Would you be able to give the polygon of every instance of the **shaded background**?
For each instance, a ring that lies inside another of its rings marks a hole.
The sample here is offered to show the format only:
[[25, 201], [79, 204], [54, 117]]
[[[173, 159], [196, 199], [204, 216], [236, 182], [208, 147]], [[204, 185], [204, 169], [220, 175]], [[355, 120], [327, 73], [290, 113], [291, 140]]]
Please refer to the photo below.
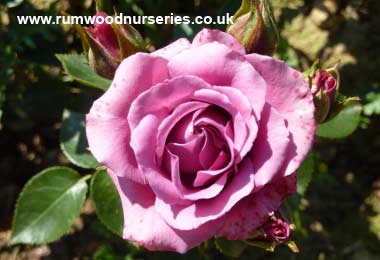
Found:
[[[378, 0], [272, 0], [283, 39], [277, 56], [292, 66], [301, 70], [307, 69], [315, 58], [320, 57], [323, 68], [339, 63], [342, 76], [341, 90], [344, 94], [359, 96], [365, 105], [360, 127], [351, 137], [343, 140], [316, 139], [316, 164], [313, 180], [304, 197], [294, 196], [289, 204], [294, 207], [292, 216], [297, 228], [293, 235], [302, 253], [294, 255], [283, 245], [274, 254], [253, 248], [246, 251], [240, 259], [380, 259], [380, 77], [380, 4]], [[63, 109], [67, 108], [80, 112], [86, 112], [95, 98], [101, 93], [72, 82], [66, 82], [55, 53], [81, 52], [81, 45], [72, 27], [63, 25], [17, 25], [16, 15], [56, 15], [62, 10], [74, 15], [92, 15], [95, 11], [94, 2], [90, 0], [71, 1], [67, 0], [0, 0], [0, 247], [0, 259], [200, 259], [199, 252], [194, 250], [184, 257], [176, 254], [147, 252], [116, 237], [106, 230], [97, 219], [90, 201], [86, 202], [82, 213], [68, 234], [55, 243], [41, 246], [24, 246], [6, 247], [7, 239], [11, 225], [15, 201], [24, 184], [34, 175], [44, 168], [55, 165], [70, 165], [59, 149], [59, 133]], [[121, 12], [138, 15], [169, 15], [173, 12], [180, 15], [218, 15], [236, 11], [241, 1], [203, 0], [176, 1], [172, 0], [118, 0], [113, 2]], [[152, 25], [137, 27], [152, 47], [158, 48], [181, 36], [192, 37], [200, 28], [184, 26]], [[203, 259], [223, 259], [210, 241]]]

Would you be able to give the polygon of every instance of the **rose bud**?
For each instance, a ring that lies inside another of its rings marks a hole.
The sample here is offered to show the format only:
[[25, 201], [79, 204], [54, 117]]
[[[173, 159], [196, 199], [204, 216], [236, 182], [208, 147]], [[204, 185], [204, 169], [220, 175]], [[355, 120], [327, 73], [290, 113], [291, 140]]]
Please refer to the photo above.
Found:
[[328, 116], [332, 109], [335, 102], [336, 96], [337, 91], [339, 86], [339, 75], [336, 69], [329, 69], [327, 70], [323, 70], [315, 75], [312, 81], [312, 93], [314, 97], [314, 101], [316, 108], [316, 120], [320, 123], [324, 122]]
[[269, 219], [262, 227], [264, 234], [265, 240], [268, 241], [274, 241], [278, 243], [282, 243], [288, 240], [290, 235], [290, 225], [284, 220], [280, 214], [281, 213], [276, 213], [276, 214], [270, 217]]
[[233, 24], [229, 25], [227, 29], [227, 32], [236, 38], [244, 47], [247, 53], [255, 53], [269, 55], [273, 54], [276, 49], [279, 42], [279, 33], [275, 21], [271, 5], [268, 0], [243, 0], [240, 8], [233, 17]]
[[269, 217], [266, 222], [259, 227], [256, 231], [252, 233], [250, 239], [244, 241], [249, 245], [257, 247], [273, 252], [278, 244], [282, 244], [283, 243], [287, 245], [293, 252], [299, 252], [298, 248], [294, 241], [289, 240], [291, 227], [288, 222], [284, 220], [284, 219], [279, 211], [274, 212], [270, 212]]
[[[84, 36], [89, 48], [88, 52], [89, 62], [92, 68], [100, 75], [107, 78], [112, 79], [117, 68], [123, 59], [144, 49], [144, 43], [142, 38], [138, 32], [130, 25], [122, 25], [102, 23], [98, 23], [96, 17], [101, 17], [106, 18], [107, 16], [103, 11], [96, 14], [93, 27], [85, 27], [85, 31]], [[85, 45], [82, 38], [83, 45]]]

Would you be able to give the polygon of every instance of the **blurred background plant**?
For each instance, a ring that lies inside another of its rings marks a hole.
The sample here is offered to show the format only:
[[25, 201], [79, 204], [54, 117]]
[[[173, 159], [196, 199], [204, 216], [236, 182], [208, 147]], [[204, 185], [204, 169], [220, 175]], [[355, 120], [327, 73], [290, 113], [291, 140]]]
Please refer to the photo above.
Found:
[[[341, 76], [341, 91], [350, 96], [359, 96], [364, 104], [363, 113], [360, 118], [360, 128], [350, 138], [331, 140], [317, 137], [314, 153], [309, 157], [301, 171], [303, 177], [298, 188], [298, 194], [287, 200], [287, 206], [292, 213], [290, 217], [296, 228], [293, 237], [300, 249], [300, 254], [294, 255], [285, 247], [279, 247], [275, 254], [252, 248], [246, 249], [238, 259], [378, 259], [380, 255], [380, 75], [380, 6], [377, 0], [272, 0], [273, 5], [282, 38], [276, 55], [290, 65], [303, 71], [309, 68], [315, 59], [319, 57], [322, 68], [329, 68], [338, 63]], [[105, 228], [96, 217], [92, 203], [87, 199], [79, 217], [66, 235], [56, 242], [40, 246], [7, 246], [11, 226], [15, 201], [24, 184], [35, 174], [45, 168], [54, 165], [73, 166], [60, 150], [60, 134], [62, 115], [65, 109], [82, 113], [87, 112], [92, 101], [102, 93], [97, 89], [85, 87], [64, 74], [55, 53], [82, 53], [82, 47], [74, 28], [66, 25], [18, 25], [16, 15], [56, 15], [63, 11], [75, 15], [91, 15], [95, 13], [95, 3], [91, 0], [47, 0], [43, 1], [27, 0], [1, 0], [0, 5], [0, 180], [0, 259], [168, 259], [224, 259], [213, 243], [208, 243], [184, 256], [170, 253], [152, 253], [119, 239]], [[186, 1], [164, 0], [118, 0], [112, 2], [119, 11], [131, 15], [169, 15], [173, 13], [181, 15], [215, 15], [236, 12], [241, 1], [231, 0], [190, 0]], [[191, 38], [202, 26], [145, 25], [136, 26], [152, 49], [160, 47], [181, 36]], [[84, 175], [89, 171], [73, 167]]]

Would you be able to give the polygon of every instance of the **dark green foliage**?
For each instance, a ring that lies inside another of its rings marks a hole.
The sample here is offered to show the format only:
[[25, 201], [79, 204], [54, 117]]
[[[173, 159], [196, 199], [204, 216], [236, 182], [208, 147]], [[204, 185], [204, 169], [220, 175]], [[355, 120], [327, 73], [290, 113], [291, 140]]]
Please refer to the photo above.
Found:
[[360, 122], [362, 107], [360, 104], [354, 103], [344, 108], [337, 116], [326, 122], [318, 126], [317, 135], [321, 137], [332, 138], [343, 138], [348, 136], [352, 134], [358, 126]]
[[89, 65], [84, 55], [78, 55], [56, 54], [57, 58], [59, 59], [62, 64], [64, 69], [70, 80], [75, 80], [85, 85], [106, 91], [111, 84], [111, 81], [102, 77], [95, 73], [95, 72]]
[[80, 167], [85, 168], [94, 168], [100, 165], [96, 160], [91, 154], [88, 150], [88, 145], [85, 130], [85, 115], [71, 111], [65, 110], [63, 114], [62, 124], [60, 136], [61, 142], [61, 148], [68, 159], [74, 164]]
[[31, 244], [38, 244], [47, 243], [56, 240], [66, 232], [70, 227], [75, 219], [79, 214], [87, 192], [87, 185], [84, 179], [76, 172], [70, 168], [62, 167], [53, 167], [45, 170], [38, 174], [29, 181], [24, 188], [17, 202], [12, 230], [12, 234], [10, 240], [10, 244], [24, 243]]
[[120, 198], [115, 186], [106, 171], [102, 170], [95, 173], [92, 179], [91, 186], [91, 197], [95, 207], [97, 215], [102, 223], [114, 233], [120, 236], [122, 235], [123, 221], [123, 213]]

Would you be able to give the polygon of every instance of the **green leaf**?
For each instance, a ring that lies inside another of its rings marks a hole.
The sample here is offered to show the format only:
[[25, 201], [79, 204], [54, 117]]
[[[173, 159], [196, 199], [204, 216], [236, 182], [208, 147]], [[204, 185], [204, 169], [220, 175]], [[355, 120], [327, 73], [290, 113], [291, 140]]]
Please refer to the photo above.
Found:
[[57, 54], [56, 56], [61, 62], [66, 74], [68, 75], [71, 80], [75, 80], [85, 85], [106, 91], [111, 84], [111, 81], [98, 75], [89, 65], [84, 55], [83, 54], [79, 55], [73, 54]]
[[225, 15], [228, 13], [232, 15], [233, 14], [235, 14], [240, 7], [241, 6], [241, 2], [240, 1], [232, 0], [226, 0], [224, 1], [223, 2], [223, 6], [219, 9], [217, 14], [221, 16], [224, 15]]
[[285, 215], [295, 227], [295, 232], [297, 236], [304, 237], [302, 238], [308, 237], [308, 229], [304, 226], [306, 226], [305, 220], [306, 221], [305, 215], [302, 208], [302, 211], [300, 205], [300, 201], [301, 197], [297, 194], [293, 195], [289, 196], [285, 199], [283, 203], [283, 207], [284, 211], [283, 212]]
[[93, 177], [91, 184], [91, 197], [95, 207], [97, 215], [101, 222], [114, 233], [120, 236], [122, 235], [123, 223], [123, 212], [121, 203], [119, 195], [117, 190], [113, 182], [105, 170], [100, 170], [102, 171], [97, 171]]
[[113, 249], [108, 245], [102, 245], [97, 249], [92, 258], [94, 260], [113, 260], [118, 259], [118, 258]]
[[215, 237], [215, 244], [218, 250], [223, 254], [230, 257], [234, 258], [238, 258], [243, 252], [246, 249], [247, 245], [245, 242], [238, 240], [228, 240], [222, 237]]
[[251, 240], [245, 240], [245, 243], [251, 246], [260, 248], [270, 252], [274, 252], [276, 247], [276, 243], [274, 242], [259, 241]]
[[19, 243], [36, 244], [48, 243], [57, 239], [63, 235], [70, 227], [75, 219], [79, 214], [87, 193], [87, 185], [85, 181], [76, 171], [66, 167], [52, 167], [41, 172], [28, 181], [19, 197], [16, 207], [10, 241], [11, 245]]
[[6, 1], [6, 5], [8, 8], [12, 8], [16, 7], [20, 5], [25, 1], [23, 0], [9, 0], [11, 1]]
[[314, 154], [310, 154], [304, 161], [301, 165], [297, 172], [297, 193], [301, 195], [304, 195], [312, 179], [315, 167], [315, 158]]
[[112, 13], [112, 3], [110, 1], [106, 0], [107, 1], [101, 0], [97, 0], [95, 1], [96, 3], [96, 12], [99, 13], [99, 12]]
[[330, 120], [324, 123], [319, 125], [317, 131], [317, 135], [321, 137], [332, 138], [343, 138], [348, 136], [354, 132], [358, 126], [360, 122], [362, 107], [360, 104], [355, 102], [356, 103], [352, 103], [344, 108], [335, 116]]
[[380, 93], [372, 92], [371, 92], [366, 95], [366, 100], [368, 103], [364, 105], [364, 108], [363, 113], [367, 116], [379, 115], [380, 113]]
[[88, 150], [88, 145], [85, 130], [85, 115], [83, 114], [74, 112], [69, 110], [65, 110], [63, 114], [63, 120], [60, 134], [61, 148], [66, 157], [74, 164], [80, 167], [85, 168], [95, 168], [99, 166], [99, 164], [96, 160], [91, 154]]

